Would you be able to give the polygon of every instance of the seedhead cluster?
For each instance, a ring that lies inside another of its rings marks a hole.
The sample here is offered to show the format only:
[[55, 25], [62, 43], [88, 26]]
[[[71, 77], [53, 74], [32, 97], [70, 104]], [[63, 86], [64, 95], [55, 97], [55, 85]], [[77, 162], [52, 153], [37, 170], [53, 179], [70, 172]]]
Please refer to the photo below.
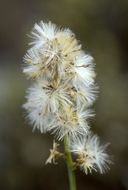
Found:
[[[55, 139], [63, 141], [66, 136], [70, 142], [69, 151], [76, 155], [75, 163], [87, 174], [93, 170], [103, 173], [107, 169], [110, 162], [109, 158], [105, 150], [107, 145], [100, 145], [98, 137], [90, 132], [90, 127], [88, 123], [89, 118], [95, 115], [90, 108], [93, 104], [96, 98], [97, 87], [95, 83], [95, 77], [96, 75], [94, 69], [95, 65], [92, 56], [82, 50], [81, 46], [75, 35], [71, 30], [60, 28], [50, 22], [46, 23], [42, 21], [38, 24], [35, 24], [31, 34], [32, 41], [30, 44], [31, 46], [24, 58], [25, 65], [23, 71], [29, 79], [32, 79], [33, 85], [28, 90], [26, 98], [26, 102], [23, 106], [27, 112], [27, 118], [35, 130], [37, 128], [43, 133], [49, 132], [53, 134]], [[58, 144], [54, 140], [53, 149], [50, 150], [51, 154], [46, 163], [56, 163], [57, 158], [64, 157], [64, 153], [59, 153]]]

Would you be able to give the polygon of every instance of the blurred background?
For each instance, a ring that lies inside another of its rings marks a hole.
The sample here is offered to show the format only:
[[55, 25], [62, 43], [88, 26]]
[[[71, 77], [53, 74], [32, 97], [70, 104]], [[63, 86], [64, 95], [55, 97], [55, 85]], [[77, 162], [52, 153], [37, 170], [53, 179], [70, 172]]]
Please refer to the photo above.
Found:
[[100, 87], [99, 97], [94, 107], [96, 112], [96, 116], [92, 123], [93, 130], [101, 137], [102, 141], [110, 142], [109, 151], [114, 157], [114, 165], [111, 166], [111, 170], [106, 175], [95, 174], [87, 176], [78, 170], [77, 177], [78, 190], [127, 190], [128, 188], [128, 99], [128, 0], [34, 0], [0, 0], [0, 190], [54, 190], [68, 190], [68, 183], [66, 167], [62, 161], [57, 165], [44, 165], [45, 161], [49, 155], [49, 150], [52, 145], [52, 137], [49, 135], [42, 135], [37, 131], [32, 134], [32, 127], [28, 125], [24, 118], [25, 114], [21, 106], [25, 101], [25, 92], [29, 84], [22, 72], [22, 59], [27, 49], [29, 40], [27, 36], [35, 23], [41, 20], [48, 21], [50, 20], [58, 25], [72, 29], [83, 45], [83, 48], [90, 52], [95, 59], [97, 65], [96, 69], [97, 75], [97, 81]]

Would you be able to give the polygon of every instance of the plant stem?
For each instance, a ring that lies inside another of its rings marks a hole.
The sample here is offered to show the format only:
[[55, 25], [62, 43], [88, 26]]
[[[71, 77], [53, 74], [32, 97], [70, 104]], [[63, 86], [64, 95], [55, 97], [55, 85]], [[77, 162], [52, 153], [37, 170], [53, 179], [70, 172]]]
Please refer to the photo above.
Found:
[[64, 141], [64, 146], [65, 150], [66, 160], [67, 165], [68, 173], [69, 182], [70, 190], [76, 190], [76, 181], [74, 169], [74, 166], [71, 153], [69, 150], [70, 142], [70, 138], [69, 140], [68, 136], [65, 136]]

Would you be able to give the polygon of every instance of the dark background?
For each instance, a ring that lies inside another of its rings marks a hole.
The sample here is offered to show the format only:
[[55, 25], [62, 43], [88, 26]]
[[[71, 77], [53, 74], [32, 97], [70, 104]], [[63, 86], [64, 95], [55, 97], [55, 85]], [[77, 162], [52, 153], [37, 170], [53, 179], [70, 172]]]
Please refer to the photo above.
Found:
[[96, 70], [97, 74], [97, 81], [100, 87], [99, 97], [94, 107], [96, 112], [96, 116], [92, 123], [93, 131], [99, 134], [102, 140], [106, 142], [110, 142], [109, 151], [114, 157], [114, 165], [111, 166], [111, 170], [107, 174], [103, 175], [93, 173], [93, 175], [86, 175], [78, 170], [77, 177], [78, 190], [124, 190], [128, 189], [128, 109], [128, 21], [128, 0], [34, 0], [0, 0], [0, 190], [68, 190], [68, 184], [66, 166], [61, 160], [57, 166], [51, 165], [45, 166], [44, 163], [49, 154], [49, 149], [52, 145], [52, 137], [49, 135], [42, 135], [37, 131], [32, 134], [32, 128], [26, 122], [24, 116], [24, 112], [21, 106], [25, 100], [25, 91], [30, 84], [22, 73], [22, 58], [27, 49], [29, 40], [27, 36], [35, 22], [39, 22], [41, 20], [48, 21], [50, 20], [58, 25], [71, 28], [83, 45], [83, 48], [90, 52], [93, 56], [97, 64]]

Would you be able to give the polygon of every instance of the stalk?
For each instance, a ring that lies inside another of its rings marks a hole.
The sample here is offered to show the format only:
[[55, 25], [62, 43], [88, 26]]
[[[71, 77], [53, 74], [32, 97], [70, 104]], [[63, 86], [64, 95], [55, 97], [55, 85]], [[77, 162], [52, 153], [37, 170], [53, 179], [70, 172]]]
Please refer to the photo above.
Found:
[[71, 153], [69, 150], [70, 142], [70, 140], [67, 135], [64, 139], [64, 146], [66, 158], [67, 169], [68, 171], [69, 184], [70, 190], [77, 190], [76, 185], [76, 178], [74, 168], [74, 166]]

